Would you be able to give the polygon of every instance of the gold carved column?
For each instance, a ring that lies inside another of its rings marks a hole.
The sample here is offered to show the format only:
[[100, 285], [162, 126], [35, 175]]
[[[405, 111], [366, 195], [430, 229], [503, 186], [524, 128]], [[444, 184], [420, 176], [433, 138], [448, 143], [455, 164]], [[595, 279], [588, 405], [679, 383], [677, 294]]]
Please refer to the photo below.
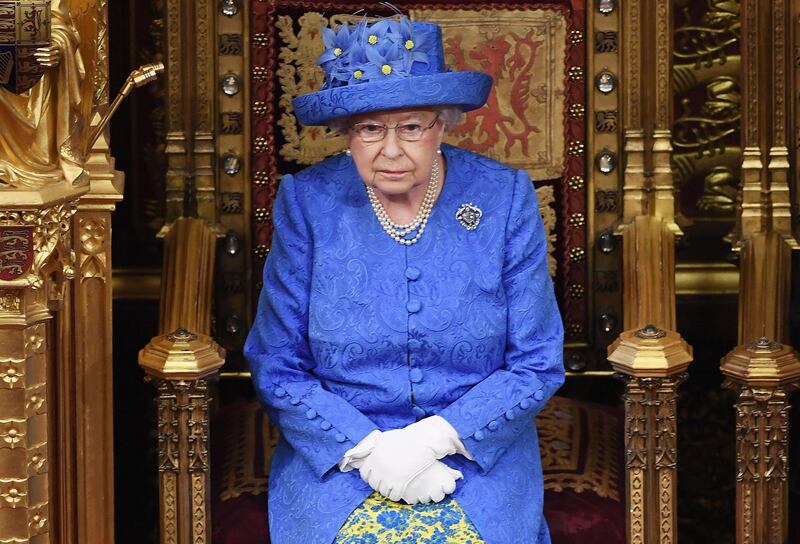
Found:
[[788, 477], [789, 393], [800, 384], [800, 364], [797, 353], [784, 344], [790, 340], [787, 316], [791, 281], [791, 252], [799, 247], [794, 236], [789, 186], [790, 152], [796, 155], [795, 134], [791, 127], [791, 112], [798, 113], [792, 106], [793, 70], [790, 59], [798, 54], [791, 43], [799, 37], [791, 28], [792, 21], [800, 23], [800, 7], [786, 0], [742, 0], [740, 17], [742, 36], [742, 143], [743, 149], [742, 184], [735, 243], [740, 257], [738, 345], [720, 363], [726, 377], [725, 386], [737, 392], [736, 412], [737, 456], [736, 499], [736, 544], [776, 544], [785, 542], [788, 535]]
[[167, 102], [167, 142], [166, 217], [168, 225], [180, 216], [199, 216], [213, 224], [217, 219], [216, 141], [215, 143], [217, 81], [214, 68], [216, 35], [215, 19], [217, 2], [187, 0], [166, 0], [165, 22], [166, 26]]
[[[75, 191], [61, 184], [57, 201], [36, 202], [36, 193], [27, 191], [12, 194], [18, 207], [0, 206], [0, 278], [0, 357], [0, 541], [46, 543], [53, 541], [52, 512], [60, 506], [51, 481], [53, 474], [59, 475], [59, 458], [53, 441], [54, 414], [52, 370], [56, 355], [50, 341], [56, 329], [52, 321], [53, 311], [58, 309], [64, 299], [65, 284], [72, 274], [68, 233], [70, 218], [74, 213]], [[4, 191], [4, 205], [11, 195]], [[8, 279], [14, 272], [21, 272], [15, 279]]]
[[614, 369], [625, 380], [627, 517], [627, 542], [644, 544], [677, 542], [677, 483], [676, 408], [677, 388], [685, 378], [685, 371], [692, 358], [692, 350], [676, 331], [675, 304], [675, 237], [682, 234], [675, 221], [675, 204], [672, 165], [672, 86], [671, 81], [672, 33], [671, 1], [667, 0], [630, 0], [622, 3], [622, 45], [624, 112], [624, 143], [623, 218], [617, 229], [623, 240], [623, 287], [624, 331], [608, 349], [608, 357]]
[[685, 371], [692, 359], [691, 348], [676, 334], [649, 325], [639, 330], [624, 332], [609, 348], [609, 359], [615, 371], [622, 375], [626, 384], [624, 399], [625, 407], [627, 532], [629, 543], [647, 544], [652, 542], [673, 543], [677, 541], [677, 443], [676, 405], [678, 385], [686, 378]]
[[737, 465], [736, 488], [736, 544], [783, 544], [788, 536], [788, 479], [789, 393], [800, 385], [800, 362], [797, 354], [792, 349], [763, 337], [745, 346], [739, 346], [723, 359], [721, 367], [727, 378], [724, 385], [738, 393], [736, 407], [736, 437]]
[[160, 544], [203, 544], [211, 541], [208, 446], [209, 426], [209, 379], [215, 376], [224, 362], [224, 351], [210, 336], [211, 302], [217, 233], [204, 220], [195, 218], [178, 218], [165, 236], [159, 335], [140, 351], [139, 363], [157, 388], [159, 454]]

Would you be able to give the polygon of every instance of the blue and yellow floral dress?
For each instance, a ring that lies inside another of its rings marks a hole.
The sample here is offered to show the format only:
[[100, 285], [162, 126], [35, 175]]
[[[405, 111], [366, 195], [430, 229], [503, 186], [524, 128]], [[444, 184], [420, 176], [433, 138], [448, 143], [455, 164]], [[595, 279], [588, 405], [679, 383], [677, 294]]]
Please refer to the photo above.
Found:
[[410, 505], [391, 501], [375, 492], [351, 514], [337, 535], [334, 544], [368, 544], [399, 543], [416, 544], [420, 543], [437, 544], [484, 544], [477, 531], [457, 502], [449, 496], [439, 503]]

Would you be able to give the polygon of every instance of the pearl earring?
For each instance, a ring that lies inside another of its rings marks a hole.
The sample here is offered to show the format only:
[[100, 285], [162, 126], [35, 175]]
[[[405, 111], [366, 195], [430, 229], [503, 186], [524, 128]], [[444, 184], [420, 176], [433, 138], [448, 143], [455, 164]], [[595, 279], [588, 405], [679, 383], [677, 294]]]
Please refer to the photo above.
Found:
[[345, 154], [348, 156], [351, 156], [352, 154], [350, 149], [349, 148], [345, 150]]
[[441, 149], [437, 149], [436, 153], [438, 154], [436, 155], [442, 155], [442, 153]]

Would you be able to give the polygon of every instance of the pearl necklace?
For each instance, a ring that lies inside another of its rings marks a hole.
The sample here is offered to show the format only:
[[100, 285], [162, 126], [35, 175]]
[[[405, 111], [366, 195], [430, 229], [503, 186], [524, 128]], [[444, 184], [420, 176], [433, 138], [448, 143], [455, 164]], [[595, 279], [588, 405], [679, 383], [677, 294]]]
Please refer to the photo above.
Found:
[[[366, 186], [366, 190], [373, 209], [384, 231], [397, 242], [403, 245], [409, 246], [417, 242], [423, 234], [436, 199], [439, 182], [439, 162], [438, 157], [433, 164], [432, 171], [428, 186], [419, 210], [416, 216], [409, 224], [396, 224], [390, 217], [371, 186]], [[411, 238], [406, 237], [416, 230], [416, 234]]]

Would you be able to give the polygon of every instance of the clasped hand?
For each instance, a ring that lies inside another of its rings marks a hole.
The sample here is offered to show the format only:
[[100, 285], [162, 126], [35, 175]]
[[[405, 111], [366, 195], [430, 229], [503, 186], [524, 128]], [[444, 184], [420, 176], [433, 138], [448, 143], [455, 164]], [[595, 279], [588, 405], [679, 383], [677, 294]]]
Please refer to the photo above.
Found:
[[359, 469], [362, 479], [382, 495], [394, 501], [403, 500], [409, 504], [438, 502], [455, 490], [457, 480], [463, 478], [463, 474], [438, 460], [458, 452], [466, 454], [456, 432], [448, 422], [439, 416], [432, 416], [403, 428], [384, 432], [375, 431], [346, 453], [339, 467], [344, 471], [354, 468]]

